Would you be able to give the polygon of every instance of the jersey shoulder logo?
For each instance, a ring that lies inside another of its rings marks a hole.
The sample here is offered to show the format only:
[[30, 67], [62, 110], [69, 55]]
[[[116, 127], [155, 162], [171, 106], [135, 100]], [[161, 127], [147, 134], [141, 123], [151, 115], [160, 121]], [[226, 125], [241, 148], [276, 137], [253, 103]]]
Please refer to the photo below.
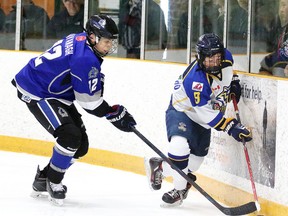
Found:
[[193, 82], [192, 85], [192, 90], [197, 91], [198, 91], [202, 92], [203, 88], [203, 83], [197, 82]]
[[96, 67], [92, 67], [88, 74], [88, 79], [92, 79], [97, 78], [98, 73], [99, 73], [98, 69]]
[[81, 41], [86, 40], [86, 37], [84, 36], [77, 36], [76, 39], [76, 41]]

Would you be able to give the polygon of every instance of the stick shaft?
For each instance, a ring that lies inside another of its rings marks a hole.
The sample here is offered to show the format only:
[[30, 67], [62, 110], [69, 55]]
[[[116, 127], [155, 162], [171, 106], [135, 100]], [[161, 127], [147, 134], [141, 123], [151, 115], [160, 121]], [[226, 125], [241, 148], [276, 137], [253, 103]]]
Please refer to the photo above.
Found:
[[[245, 156], [248, 169], [250, 178], [250, 180], [253, 192], [254, 198], [254, 199], [258, 204], [258, 198], [255, 185], [253, 174], [252, 170], [251, 165], [250, 159], [247, 147], [246, 148], [246, 143], [243, 138], [242, 142], [244, 149]], [[239, 111], [238, 107], [237, 102], [234, 96], [232, 98], [234, 108], [236, 115], [236, 117], [239, 123], [241, 123], [240, 114], [239, 116]]]
[[236, 207], [231, 207], [231, 208], [223, 206], [214, 199], [205, 191], [195, 182], [191, 179], [181, 170], [173, 163], [172, 163], [170, 159], [165, 155], [154, 145], [143, 135], [134, 127], [131, 127], [133, 132], [143, 141], [152, 149], [165, 161], [176, 171], [197, 190], [207, 199], [217, 208], [223, 213], [226, 215], [243, 215], [251, 213], [257, 210], [256, 204], [254, 202], [250, 202]]

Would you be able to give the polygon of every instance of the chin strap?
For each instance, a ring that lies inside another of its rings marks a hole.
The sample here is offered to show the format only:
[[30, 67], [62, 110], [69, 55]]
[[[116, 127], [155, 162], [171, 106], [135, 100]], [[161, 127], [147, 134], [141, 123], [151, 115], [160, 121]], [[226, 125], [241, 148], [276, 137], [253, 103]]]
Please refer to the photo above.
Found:
[[93, 51], [95, 55], [101, 58], [107, 55], [107, 53], [104, 54], [98, 51], [95, 47], [95, 45], [99, 42], [100, 38], [96, 36], [96, 40], [95, 43], [92, 43], [91, 38], [90, 40], [89, 36], [87, 36], [87, 40], [89, 45]]
[[206, 72], [210, 75], [208, 76], [213, 76], [217, 78], [221, 81], [222, 79], [222, 72], [220, 69], [220, 71], [212, 73], [210, 72]]

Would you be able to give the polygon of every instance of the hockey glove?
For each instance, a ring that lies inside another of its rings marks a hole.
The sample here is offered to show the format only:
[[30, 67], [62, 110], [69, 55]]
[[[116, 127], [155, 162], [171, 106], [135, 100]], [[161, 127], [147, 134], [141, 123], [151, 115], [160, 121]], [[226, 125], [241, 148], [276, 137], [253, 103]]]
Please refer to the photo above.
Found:
[[237, 121], [237, 120], [233, 118], [231, 119], [226, 119], [226, 126], [224, 129], [224, 131], [228, 133], [228, 135], [232, 136], [233, 138], [239, 142], [243, 141], [248, 142], [252, 140], [252, 136], [251, 131]]
[[126, 132], [132, 132], [131, 126], [135, 126], [136, 124], [136, 122], [133, 117], [127, 110], [124, 106], [120, 105], [114, 105], [112, 107], [114, 111], [115, 112], [109, 113], [106, 115], [106, 119], [109, 121], [116, 127], [120, 130]]
[[240, 99], [241, 95], [241, 88], [240, 81], [238, 77], [238, 75], [233, 75], [233, 78], [230, 85], [230, 89], [229, 100], [230, 102], [233, 98], [233, 96], [234, 96], [237, 102], [238, 103]]

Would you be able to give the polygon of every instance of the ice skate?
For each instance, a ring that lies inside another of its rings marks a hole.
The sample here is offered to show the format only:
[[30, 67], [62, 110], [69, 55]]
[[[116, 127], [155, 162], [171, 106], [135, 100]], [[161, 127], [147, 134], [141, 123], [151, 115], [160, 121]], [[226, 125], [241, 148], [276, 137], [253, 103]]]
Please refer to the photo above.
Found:
[[[186, 188], [182, 190], [176, 190], [175, 188], [172, 190], [166, 193], [162, 196], [163, 203], [161, 205], [162, 207], [166, 207], [179, 206], [183, 203], [183, 200], [187, 198], [188, 194], [189, 191], [192, 185], [188, 182], [187, 183]], [[194, 181], [196, 181], [196, 176], [191, 173], [189, 173], [188, 176], [190, 178]]]
[[153, 190], [159, 190], [161, 187], [162, 181], [164, 177], [162, 174], [163, 171], [162, 166], [163, 159], [161, 158], [153, 157], [149, 159], [145, 159], [145, 163], [146, 173], [148, 179], [149, 185]]
[[38, 164], [37, 170], [34, 181], [32, 185], [33, 190], [31, 194], [31, 195], [33, 198], [42, 197], [47, 197], [48, 195], [42, 192], [47, 192], [46, 187], [46, 177], [40, 170], [39, 166]]
[[61, 183], [57, 184], [51, 182], [47, 179], [46, 181], [47, 185], [47, 190], [49, 195], [48, 196], [49, 200], [54, 204], [58, 206], [62, 206], [64, 202], [65, 196], [66, 198], [67, 187]]
[[[176, 190], [175, 188], [172, 190], [166, 193], [162, 196], [163, 203], [160, 205], [163, 207], [167, 207], [180, 206], [183, 202], [183, 200], [187, 198], [188, 192], [190, 188], [186, 188], [182, 190]], [[191, 188], [191, 185], [190, 186]]]

